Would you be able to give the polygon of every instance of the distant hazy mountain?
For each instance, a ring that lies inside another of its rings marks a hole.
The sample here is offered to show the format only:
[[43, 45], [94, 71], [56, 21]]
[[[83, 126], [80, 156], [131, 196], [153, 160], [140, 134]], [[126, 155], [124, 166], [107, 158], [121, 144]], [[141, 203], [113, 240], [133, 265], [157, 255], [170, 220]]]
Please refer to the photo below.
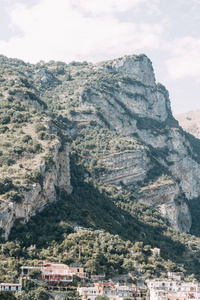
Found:
[[175, 115], [175, 117], [178, 121], [181, 127], [186, 131], [198, 138], [200, 138], [200, 110], [196, 110], [194, 111], [190, 111], [186, 113]]

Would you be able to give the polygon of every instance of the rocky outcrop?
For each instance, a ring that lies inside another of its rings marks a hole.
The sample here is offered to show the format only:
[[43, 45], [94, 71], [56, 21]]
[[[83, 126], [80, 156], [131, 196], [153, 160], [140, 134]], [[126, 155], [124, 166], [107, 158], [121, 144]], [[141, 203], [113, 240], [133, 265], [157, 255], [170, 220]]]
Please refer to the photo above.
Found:
[[[152, 147], [158, 155], [156, 159], [163, 167], [169, 169], [173, 177], [181, 182], [173, 187], [167, 184], [159, 186], [156, 190], [148, 187], [148, 197], [138, 194], [138, 198], [148, 204], [152, 204], [160, 210], [169, 222], [171, 226], [184, 232], [189, 232], [191, 224], [191, 216], [187, 204], [181, 196], [183, 192], [188, 200], [200, 196], [200, 165], [192, 156], [187, 154], [193, 152], [192, 146], [180, 129], [177, 122], [172, 115], [168, 91], [160, 83], [156, 84], [153, 70], [151, 62], [145, 55], [137, 56], [133, 55], [111, 61], [98, 64], [94, 69], [101, 73], [108, 74], [107, 80], [109, 81], [110, 76], [119, 74], [118, 84], [113, 89], [111, 93], [106, 87], [103, 91], [93, 88], [82, 90], [78, 108], [80, 113], [72, 118], [80, 123], [81, 120], [88, 121], [95, 120], [100, 125], [130, 136], [137, 135], [144, 144]], [[130, 188], [130, 185], [138, 181], [142, 181], [146, 178], [148, 170], [152, 168], [154, 164], [148, 160], [144, 153], [140, 152], [134, 153], [124, 153], [118, 154], [114, 154], [109, 157], [105, 157], [100, 160], [100, 164], [108, 170], [101, 177], [102, 183], [113, 184], [117, 184], [121, 181]], [[95, 109], [98, 105], [99, 109], [94, 118], [94, 113], [81, 115], [81, 109]]]
[[6, 240], [15, 221], [15, 220], [19, 220], [24, 223], [28, 221], [31, 216], [33, 216], [44, 208], [46, 204], [57, 200], [58, 196], [57, 195], [58, 190], [64, 189], [68, 193], [72, 193], [72, 187], [70, 183], [70, 176], [69, 153], [69, 145], [65, 144], [63, 147], [59, 141], [54, 148], [51, 153], [51, 162], [44, 162], [40, 165], [38, 167], [36, 171], [39, 171], [43, 179], [41, 183], [27, 184], [26, 189], [22, 189], [20, 192], [23, 199], [21, 203], [18, 203], [3, 199], [0, 199], [1, 208], [0, 211], [0, 226], [4, 229], [5, 233], [4, 234]]
[[117, 153], [110, 156], [105, 157], [98, 162], [106, 168], [107, 172], [101, 177], [101, 181], [106, 184], [110, 183], [114, 184], [118, 184], [122, 182], [127, 185], [133, 183], [144, 180], [147, 172], [150, 168], [150, 160], [147, 155], [145, 149], [144, 151], [142, 148], [135, 151], [126, 151], [122, 153]]
[[174, 228], [183, 232], [188, 233], [190, 229], [191, 225], [191, 215], [187, 204], [184, 198], [180, 196], [180, 189], [177, 183], [170, 179], [163, 178], [161, 177], [158, 181], [146, 187], [141, 188], [138, 194], [138, 199], [144, 203], [150, 205], [152, 205], [160, 211], [166, 219], [170, 226]]
[[[23, 79], [26, 89], [26, 93], [19, 89], [15, 89], [14, 97], [19, 98], [28, 105], [33, 104], [38, 110], [48, 111], [48, 104], [50, 114], [61, 122], [62, 130], [71, 136], [76, 145], [82, 144], [79, 160], [88, 170], [87, 180], [101, 181], [105, 185], [121, 185], [129, 191], [137, 200], [156, 207], [163, 215], [171, 226], [184, 232], [189, 232], [191, 224], [191, 217], [188, 206], [187, 201], [200, 196], [200, 157], [193, 144], [172, 115], [169, 94], [165, 87], [156, 82], [152, 64], [147, 55], [130, 55], [115, 60], [102, 62], [94, 65], [85, 63], [72, 63], [68, 65], [59, 62], [61, 69], [52, 62], [36, 68], [23, 65], [24, 74], [31, 83], [34, 93], [32, 94], [27, 82]], [[57, 200], [56, 190], [65, 189], [71, 193], [68, 147], [61, 151], [62, 146], [58, 144], [51, 154], [53, 164], [44, 163], [37, 167], [44, 179], [42, 184], [36, 183], [28, 186], [29, 190], [22, 190], [23, 200], [21, 204], [2, 200], [1, 226], [6, 228], [6, 238], [15, 219], [28, 220], [31, 215], [40, 210], [49, 202]], [[98, 144], [93, 134], [94, 130], [108, 130], [107, 141], [105, 137], [103, 150]], [[116, 133], [120, 147], [113, 147], [109, 142], [110, 132]], [[126, 137], [137, 141], [130, 140], [131, 147], [121, 147]], [[90, 164], [94, 158], [96, 165]], [[95, 166], [92, 171], [90, 165]], [[57, 131], [53, 132], [57, 136]], [[91, 137], [88, 141], [87, 136]]]
[[156, 86], [155, 81], [154, 71], [150, 60], [146, 55], [142, 54], [143, 55], [137, 55], [125, 56], [121, 58], [116, 59], [112, 61], [104, 62], [99, 64], [100, 68], [103, 72], [114, 73], [120, 73], [128, 75], [138, 80], [142, 83], [147, 86], [155, 87]]

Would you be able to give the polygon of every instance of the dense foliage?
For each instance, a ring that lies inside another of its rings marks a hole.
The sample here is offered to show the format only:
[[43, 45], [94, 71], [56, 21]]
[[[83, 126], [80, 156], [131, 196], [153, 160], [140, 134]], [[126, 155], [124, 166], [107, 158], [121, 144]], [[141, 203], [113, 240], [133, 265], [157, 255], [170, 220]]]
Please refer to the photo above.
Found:
[[[51, 151], [57, 142], [70, 143], [70, 166], [73, 191], [70, 195], [56, 186], [57, 202], [46, 205], [45, 209], [34, 216], [25, 224], [16, 219], [8, 241], [2, 243], [0, 251], [1, 260], [0, 277], [1, 281], [16, 282], [19, 275], [19, 266], [26, 264], [31, 265], [40, 264], [44, 261], [61, 262], [68, 264], [77, 262], [82, 265], [92, 274], [106, 273], [107, 278], [119, 273], [129, 273], [133, 278], [145, 275], [146, 278], [166, 276], [167, 271], [181, 271], [192, 280], [196, 276], [200, 280], [200, 239], [194, 236], [181, 233], [172, 229], [158, 211], [148, 205], [138, 202], [136, 194], [150, 188], [153, 184], [156, 189], [165, 184], [176, 185], [176, 180], [167, 167], [168, 148], [156, 149], [142, 142], [136, 134], [129, 135], [116, 132], [102, 113], [100, 104], [89, 104], [89, 96], [100, 93], [104, 97], [109, 97], [119, 90], [121, 84], [140, 86], [141, 82], [132, 79], [127, 75], [100, 72], [92, 64], [74, 62], [67, 64], [60, 62], [39, 63], [35, 65], [27, 64], [21, 61], [0, 56], [0, 79], [1, 83], [0, 92], [0, 137], [2, 142], [0, 146], [0, 194], [6, 203], [23, 201], [22, 190], [30, 188], [33, 183], [43, 184], [43, 179], [38, 167], [44, 160], [51, 165]], [[144, 180], [135, 182], [130, 187], [120, 182], [116, 185], [112, 184], [106, 185], [101, 178], [110, 173], [109, 165], [104, 163], [105, 157], [110, 159], [122, 153], [136, 153], [143, 150], [150, 162], [150, 167]], [[134, 114], [116, 98], [114, 104], [110, 102], [109, 105], [115, 105], [127, 115], [135, 120], [141, 130], [152, 127], [155, 135], [166, 133], [170, 126], [177, 128], [177, 122], [171, 118], [164, 123], [142, 118]], [[39, 287], [32, 289], [28, 287], [29, 299], [48, 299]], [[197, 235], [198, 216], [194, 214], [192, 232]], [[140, 99], [145, 97], [138, 93], [127, 92], [127, 96]], [[161, 256], [153, 255], [152, 250], [155, 246], [161, 250]], [[23, 291], [17, 299], [27, 299]], [[85, 230], [74, 230], [78, 226], [83, 226]], [[105, 67], [109, 69], [109, 63], [105, 63]], [[195, 149], [196, 156], [198, 151], [198, 144]], [[159, 89], [164, 90], [160, 84]], [[195, 142], [191, 137], [191, 143]], [[195, 201], [191, 205], [196, 206]]]

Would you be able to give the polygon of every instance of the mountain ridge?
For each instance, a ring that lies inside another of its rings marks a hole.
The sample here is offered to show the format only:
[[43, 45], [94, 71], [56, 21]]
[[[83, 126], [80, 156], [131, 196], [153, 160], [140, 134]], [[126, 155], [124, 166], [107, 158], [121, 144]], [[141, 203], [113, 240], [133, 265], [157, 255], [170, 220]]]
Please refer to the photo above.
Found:
[[[77, 63], [73, 62], [69, 65], [53, 62], [41, 66], [21, 63], [25, 69], [23, 73], [16, 64], [12, 65], [13, 60], [9, 60], [13, 74], [18, 72], [19, 79], [12, 76], [14, 83], [9, 90], [9, 96], [16, 100], [20, 99], [24, 105], [32, 105], [43, 114], [49, 109], [59, 112], [58, 118], [64, 127], [58, 130], [63, 134], [71, 136], [75, 144], [79, 143], [80, 138], [74, 140], [74, 136], [81, 134], [85, 136], [83, 143], [87, 143], [87, 135], [91, 135], [91, 132], [95, 130], [101, 142], [103, 136], [98, 132], [101, 127], [117, 134], [125, 134], [124, 138], [117, 136], [113, 139], [113, 144], [117, 143], [114, 139], [125, 139], [129, 136], [129, 152], [112, 150], [112, 145], [107, 145], [111, 149], [98, 154], [93, 149], [93, 155], [98, 158], [97, 164], [106, 171], [100, 177], [100, 181], [115, 184], [122, 181], [130, 190], [130, 185], [133, 185], [132, 191], [138, 190], [136, 198], [142, 201], [141, 192], [137, 182], [146, 180], [147, 175], [151, 173], [153, 169], [165, 169], [173, 181], [175, 189], [168, 193], [170, 197], [164, 196], [166, 201], [162, 200], [164, 194], [157, 192], [159, 185], [158, 180], [155, 194], [152, 185], [148, 191], [154, 199], [151, 203], [157, 203], [157, 207], [165, 216], [173, 227], [189, 233], [191, 222], [190, 213], [182, 193], [189, 199], [197, 197], [200, 192], [200, 185], [197, 181], [188, 185], [182, 174], [179, 157], [185, 161], [185, 168], [189, 174], [188, 164], [193, 164], [196, 174], [187, 176], [194, 180], [200, 172], [200, 166], [192, 159], [188, 158], [187, 153], [190, 144], [185, 138], [172, 115], [168, 91], [160, 84], [156, 84], [152, 64], [146, 55], [133, 55], [110, 61], [99, 63], [95, 65], [84, 63]], [[52, 95], [56, 94], [58, 109], [50, 108], [51, 102], [55, 101]], [[96, 136], [92, 136], [88, 142], [93, 144], [95, 150]], [[41, 161], [41, 167], [38, 167], [43, 176], [45, 165]], [[58, 131], [55, 125], [50, 125], [48, 131]], [[86, 154], [88, 162], [92, 163], [91, 158]], [[179, 199], [180, 204], [178, 208], [175, 199]], [[149, 201], [143, 192], [145, 203]], [[99, 145], [99, 152], [103, 151]], [[31, 74], [30, 68], [34, 68]], [[78, 146], [82, 146], [82, 140]], [[162, 183], [159, 191], [162, 191]], [[54, 191], [54, 199], [57, 196]], [[175, 183], [179, 179], [179, 184]], [[39, 188], [40, 183], [36, 183]], [[110, 159], [106, 156], [111, 155]], [[140, 147], [138, 142], [142, 143]], [[141, 167], [139, 162], [140, 156]]]
[[193, 205], [200, 195], [200, 160], [196, 138], [192, 139], [182, 129], [172, 115], [168, 90], [161, 84], [156, 82], [152, 64], [146, 55], [132, 55], [126, 57], [96, 64], [73, 62], [69, 64], [52, 61], [48, 63], [28, 64], [21, 61], [0, 56], [0, 78], [1, 82], [0, 99], [2, 104], [0, 131], [3, 142], [0, 148], [0, 165], [1, 177], [0, 184], [1, 196], [0, 225], [9, 247], [11, 240], [22, 249], [34, 246], [47, 248], [52, 247], [58, 249], [63, 262], [66, 258], [60, 245], [65, 242], [74, 224], [97, 230], [101, 229], [135, 243], [139, 242], [161, 248], [162, 258], [175, 260], [178, 264], [186, 257], [192, 257], [185, 262], [186, 270], [191, 273], [193, 268], [198, 276], [198, 264], [200, 244], [199, 239], [186, 234], [199, 222], [194, 212], [195, 208]]

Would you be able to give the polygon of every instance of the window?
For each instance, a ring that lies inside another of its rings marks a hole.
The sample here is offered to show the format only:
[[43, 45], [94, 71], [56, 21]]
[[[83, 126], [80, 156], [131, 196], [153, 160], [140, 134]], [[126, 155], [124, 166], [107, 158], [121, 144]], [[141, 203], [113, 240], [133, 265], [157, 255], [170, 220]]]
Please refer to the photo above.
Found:
[[18, 286], [16, 286], [16, 290], [18, 290]]
[[170, 283], [170, 286], [173, 286], [173, 283]]
[[11, 286], [9, 286], [9, 290], [11, 290]]

